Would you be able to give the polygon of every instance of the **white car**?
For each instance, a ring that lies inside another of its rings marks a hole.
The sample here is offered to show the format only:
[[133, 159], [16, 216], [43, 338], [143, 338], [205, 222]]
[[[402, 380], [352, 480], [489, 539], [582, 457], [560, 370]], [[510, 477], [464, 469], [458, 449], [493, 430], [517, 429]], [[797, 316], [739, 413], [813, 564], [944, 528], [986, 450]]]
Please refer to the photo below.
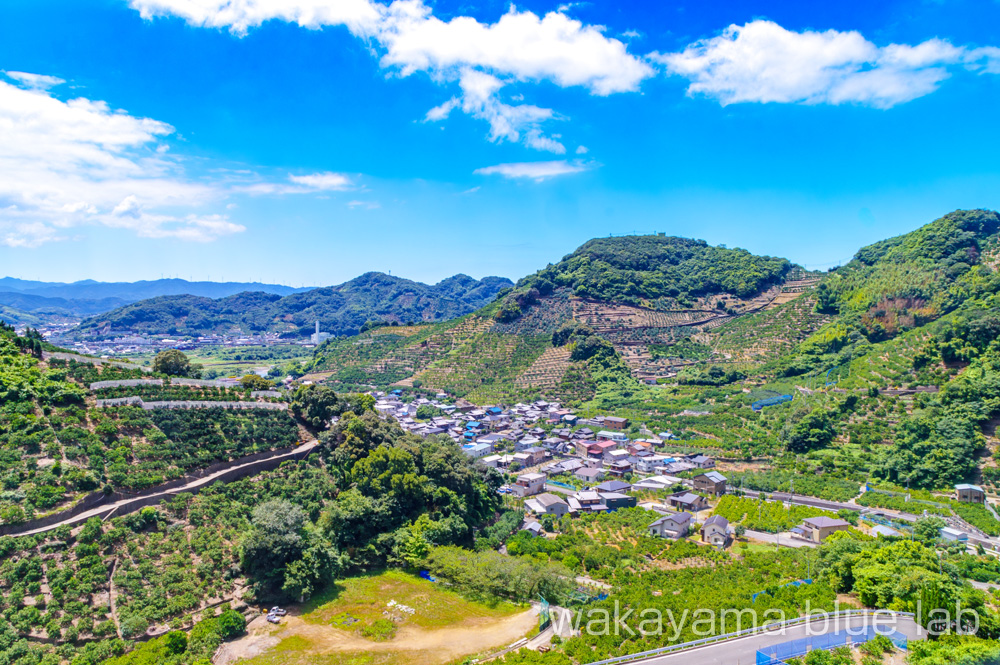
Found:
[[275, 624], [279, 624], [280, 622], [280, 617], [277, 616], [272, 614], [268, 614], [266, 618], [266, 620], [270, 623]]

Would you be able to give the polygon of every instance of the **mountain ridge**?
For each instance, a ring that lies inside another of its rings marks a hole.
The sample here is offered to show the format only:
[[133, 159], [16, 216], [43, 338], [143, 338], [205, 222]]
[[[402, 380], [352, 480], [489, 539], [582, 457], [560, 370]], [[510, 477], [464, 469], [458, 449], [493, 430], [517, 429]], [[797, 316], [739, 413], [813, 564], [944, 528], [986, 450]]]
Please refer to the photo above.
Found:
[[382, 320], [387, 322], [440, 321], [467, 314], [490, 301], [500, 292], [514, 285], [508, 278], [490, 276], [477, 280], [461, 273], [431, 285], [377, 272], [367, 272], [342, 284], [305, 290], [283, 296], [265, 292], [243, 292], [216, 299], [190, 295], [169, 295], [138, 301], [83, 321], [77, 330], [84, 334], [97, 334], [101, 329], [128, 330], [149, 334], [196, 335], [226, 332], [236, 328], [248, 332], [278, 332], [293, 336], [303, 336], [311, 333], [317, 319], [324, 331], [337, 335], [356, 334], [368, 320]]

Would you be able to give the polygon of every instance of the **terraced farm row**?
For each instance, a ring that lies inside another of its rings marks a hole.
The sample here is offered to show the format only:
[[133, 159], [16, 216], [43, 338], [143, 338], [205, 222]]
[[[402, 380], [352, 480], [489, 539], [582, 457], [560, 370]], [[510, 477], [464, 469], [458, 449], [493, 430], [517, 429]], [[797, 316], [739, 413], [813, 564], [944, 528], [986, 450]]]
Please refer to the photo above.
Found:
[[467, 396], [474, 393], [478, 396], [492, 395], [491, 390], [509, 390], [517, 377], [534, 364], [547, 348], [551, 348], [550, 336], [526, 336], [504, 335], [488, 332], [477, 335], [452, 351], [446, 356], [414, 376], [413, 381], [419, 380], [424, 386], [446, 391], [457, 396]]
[[806, 295], [775, 307], [727, 322], [708, 333], [703, 333], [692, 336], [698, 341], [712, 347], [719, 354], [727, 356], [737, 362], [762, 362], [780, 356], [802, 341], [830, 320], [829, 316], [815, 312], [815, 301], [812, 296]]

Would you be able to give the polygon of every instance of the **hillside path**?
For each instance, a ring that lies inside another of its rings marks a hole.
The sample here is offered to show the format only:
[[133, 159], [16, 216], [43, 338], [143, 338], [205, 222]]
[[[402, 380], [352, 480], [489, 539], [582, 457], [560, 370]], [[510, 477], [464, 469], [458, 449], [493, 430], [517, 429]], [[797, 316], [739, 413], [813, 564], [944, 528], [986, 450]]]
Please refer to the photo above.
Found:
[[[33, 535], [53, 530], [62, 526], [77, 524], [95, 516], [105, 518], [121, 508], [127, 507], [137, 502], [146, 502], [158, 498], [166, 499], [181, 493], [209, 485], [219, 478], [236, 470], [257, 464], [261, 460], [252, 460], [245, 463], [221, 470], [202, 478], [195, 479], [184, 485], [166, 490], [160, 493], [121, 500], [113, 503], [101, 505], [51, 525], [20, 532], [14, 532], [7, 534], [13, 536], [20, 536]], [[284, 460], [291, 459], [309, 452], [318, 446], [319, 442], [314, 439], [284, 454], [268, 459], [273, 460]]]

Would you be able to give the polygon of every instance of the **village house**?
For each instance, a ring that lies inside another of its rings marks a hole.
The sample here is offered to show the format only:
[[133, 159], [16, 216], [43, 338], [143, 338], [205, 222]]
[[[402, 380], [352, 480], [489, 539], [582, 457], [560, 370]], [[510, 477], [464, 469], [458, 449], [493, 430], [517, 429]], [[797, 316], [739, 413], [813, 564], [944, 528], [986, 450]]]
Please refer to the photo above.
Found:
[[620, 432], [626, 429], [628, 423], [627, 419], [618, 417], [608, 416], [604, 418], [604, 428]]
[[567, 503], [553, 494], [549, 493], [542, 493], [526, 501], [524, 505], [527, 510], [536, 515], [551, 515], [558, 519], [569, 513], [569, 507]]
[[525, 531], [534, 536], [539, 536], [543, 534], [543, 529], [540, 523], [536, 521], [532, 521], [521, 528], [521, 531]]
[[671, 489], [676, 485], [681, 484], [681, 479], [670, 476], [652, 476], [632, 484], [633, 490], [665, 491]]
[[632, 465], [626, 460], [618, 460], [605, 465], [608, 474], [621, 477], [632, 472]]
[[648, 457], [644, 457], [636, 460], [633, 464], [637, 471], [641, 473], [653, 473], [665, 465], [667, 457], [653, 455]]
[[713, 515], [706, 520], [700, 531], [702, 541], [716, 546], [720, 546], [724, 547], [728, 542], [730, 537], [730, 529], [728, 520], [718, 515]]
[[626, 482], [618, 480], [610, 480], [601, 483], [593, 488], [595, 491], [602, 492], [614, 492], [623, 493], [627, 492], [631, 489], [631, 485]]
[[693, 478], [693, 486], [694, 490], [718, 496], [726, 493], [727, 478], [717, 471], [710, 471]]
[[652, 536], [675, 540], [687, 536], [689, 532], [692, 518], [692, 515], [686, 512], [666, 514], [657, 519], [648, 526], [649, 533]]
[[574, 474], [576, 477], [588, 483], [591, 483], [601, 478], [605, 475], [605, 471], [600, 468], [583, 467], [576, 470]]
[[612, 450], [605, 450], [603, 457], [604, 461], [610, 464], [619, 461], [628, 461], [629, 457], [629, 453], [625, 450], [617, 449]]
[[702, 454], [697, 455], [689, 456], [688, 461], [692, 464], [694, 468], [703, 469], [715, 468], [715, 463], [713, 459]]
[[604, 512], [608, 510], [608, 506], [604, 502], [600, 494], [594, 491], [582, 491], [570, 496], [566, 498], [572, 513], [577, 514], [584, 512]]
[[704, 497], [690, 492], [679, 492], [668, 497], [667, 499], [670, 506], [676, 509], [697, 512], [709, 508], [709, 503]]
[[614, 441], [620, 443], [627, 441], [627, 436], [625, 433], [606, 430], [602, 430], [597, 433], [596, 437], [598, 441]]
[[959, 502], [974, 503], [985, 503], [985, 492], [981, 487], [969, 484], [960, 484], [955, 486], [956, 498]]
[[619, 492], [598, 492], [603, 502], [607, 507], [608, 511], [614, 511], [620, 508], [626, 508], [635, 507], [637, 503], [635, 497]]
[[539, 473], [523, 474], [518, 476], [516, 482], [512, 487], [514, 494], [522, 497], [535, 495], [540, 493], [544, 488], [547, 477], [543, 474]]
[[579, 469], [584, 467], [583, 463], [579, 460], [573, 459], [550, 463], [542, 469], [542, 470], [550, 475], [554, 475], [562, 473], [573, 473]]
[[822, 542], [832, 533], [839, 531], [846, 531], [850, 526], [846, 521], [839, 519], [822, 516], [804, 519], [802, 524], [792, 529], [791, 532], [796, 535], [818, 543]]
[[463, 446], [463, 451], [467, 455], [475, 459], [478, 458], [482, 458], [489, 455], [493, 450], [492, 446], [486, 443], [478, 443], [467, 444]]
[[536, 446], [536, 447], [527, 448], [521, 454], [527, 455], [528, 461], [527, 466], [535, 466], [544, 462], [547, 456], [547, 452], [545, 448]]

